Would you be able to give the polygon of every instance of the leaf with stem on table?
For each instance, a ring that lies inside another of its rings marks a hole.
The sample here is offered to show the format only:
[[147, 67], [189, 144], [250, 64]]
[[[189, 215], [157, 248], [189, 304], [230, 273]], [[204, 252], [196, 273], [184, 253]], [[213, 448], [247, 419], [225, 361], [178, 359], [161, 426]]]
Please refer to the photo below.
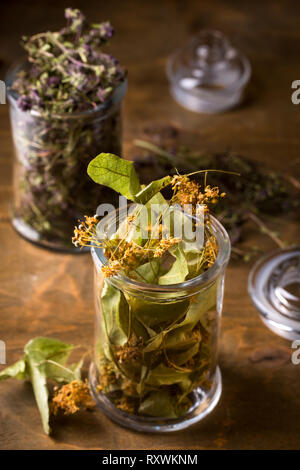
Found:
[[83, 362], [83, 358], [78, 362], [67, 367], [66, 362], [70, 354], [75, 347], [71, 344], [65, 343], [56, 339], [44, 337], [38, 337], [31, 340], [25, 345], [23, 358], [18, 361], [13, 365], [3, 370], [0, 374], [0, 381], [9, 378], [15, 378], [21, 380], [29, 379], [32, 385], [37, 405], [41, 416], [44, 431], [47, 435], [51, 433], [51, 429], [49, 425], [49, 396], [47, 384], [47, 380], [50, 379], [60, 383], [67, 383], [81, 378], [81, 369]]

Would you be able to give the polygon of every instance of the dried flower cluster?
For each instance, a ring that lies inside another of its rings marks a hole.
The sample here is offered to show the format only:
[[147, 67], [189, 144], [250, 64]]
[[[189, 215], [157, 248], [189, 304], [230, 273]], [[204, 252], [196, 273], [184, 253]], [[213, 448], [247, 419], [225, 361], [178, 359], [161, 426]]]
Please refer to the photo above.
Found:
[[67, 8], [64, 13], [68, 24], [58, 32], [50, 32], [40, 33], [28, 38], [23, 37], [23, 46], [28, 54], [28, 66], [19, 72], [16, 79], [12, 85], [12, 90], [18, 93], [18, 105], [24, 112], [31, 109], [44, 113], [70, 113], [92, 109], [106, 101], [113, 91], [125, 79], [125, 72], [119, 65], [116, 59], [110, 55], [103, 52], [102, 48], [113, 35], [114, 29], [109, 22], [89, 25], [80, 10]]
[[[85, 221], [75, 228], [72, 240], [76, 247], [92, 246], [101, 247], [107, 259], [107, 264], [101, 267], [105, 277], [111, 277], [120, 273], [135, 279], [144, 276], [139, 272], [137, 277], [136, 269], [149, 262], [149, 267], [153, 270], [152, 260], [160, 259], [161, 265], [158, 269], [162, 275], [166, 265], [166, 258], [171, 255], [180, 256], [180, 253], [174, 251], [183, 247], [179, 245], [184, 239], [175, 236], [177, 224], [183, 229], [184, 219], [179, 215], [178, 210], [182, 214], [188, 209], [187, 214], [193, 216], [191, 222], [195, 228], [201, 226], [204, 231], [204, 243], [201, 250], [194, 245], [194, 250], [201, 251], [193, 273], [195, 275], [208, 268], [214, 263], [218, 252], [218, 248], [211, 225], [209, 205], [217, 203], [219, 199], [225, 197], [225, 193], [220, 193], [219, 188], [204, 184], [204, 190], [201, 192], [201, 185], [191, 179], [189, 174], [185, 175], [166, 176], [160, 180], [152, 182], [148, 187], [141, 190], [132, 171], [128, 172], [128, 166], [131, 162], [121, 163], [124, 167], [124, 193], [138, 203], [133, 212], [120, 222], [122, 229], [121, 233], [116, 232], [112, 237], [100, 236], [96, 228], [98, 221], [97, 216], [91, 217], [85, 216]], [[92, 177], [101, 182], [106, 180], [109, 167], [113, 176], [116, 172], [116, 166], [120, 159], [114, 155], [101, 154], [90, 163]], [[160, 207], [153, 220], [152, 206], [151, 199], [157, 193]], [[159, 191], [167, 186], [171, 186], [173, 193], [168, 203]], [[200, 205], [204, 209], [203, 221], [197, 218], [197, 209]], [[137, 195], [131, 194], [130, 189], [135, 183], [137, 190]], [[142, 222], [140, 218], [141, 213], [147, 216], [148, 223]], [[164, 217], [167, 212], [169, 218], [167, 226]], [[103, 168], [103, 176], [99, 176], [99, 169]], [[96, 173], [94, 173], [94, 160], [98, 161], [95, 165]], [[199, 171], [205, 173], [205, 184], [206, 182], [206, 171]], [[125, 177], [130, 180], [132, 178], [130, 182], [126, 182]], [[149, 224], [149, 210], [151, 214]], [[145, 204], [139, 203], [141, 199]], [[173, 218], [172, 223], [169, 217]], [[177, 206], [181, 206], [180, 211]], [[166, 279], [162, 279], [163, 284]]]
[[[171, 247], [179, 243], [180, 239], [171, 237], [167, 239], [162, 237], [163, 233], [161, 224], [158, 224], [158, 231], [161, 238], [149, 238], [143, 247], [132, 241], [127, 241], [124, 237], [123, 239], [115, 238], [111, 240], [107, 239], [99, 239], [96, 232], [96, 226], [99, 220], [96, 215], [92, 217], [85, 216], [85, 221], [81, 222], [74, 230], [74, 236], [71, 240], [76, 247], [91, 246], [102, 247], [109, 263], [101, 268], [106, 278], [110, 277], [122, 272], [128, 275], [132, 271], [137, 267], [144, 263], [153, 259], [162, 257]], [[129, 233], [132, 225], [134, 225], [136, 217], [131, 215], [126, 218], [127, 233]], [[149, 226], [147, 231], [157, 234], [155, 227]]]
[[154, 258], [158, 258], [163, 256], [169, 248], [179, 243], [180, 240], [176, 238], [171, 238], [167, 239], [150, 239], [143, 248], [132, 241], [120, 240], [115, 240], [113, 244], [105, 242], [105, 254], [109, 261], [109, 265], [103, 266], [102, 270], [107, 278], [122, 272], [128, 274], [142, 264], [146, 263]]
[[89, 386], [87, 380], [84, 381], [80, 380], [73, 380], [73, 381], [60, 387], [60, 388], [56, 386], [54, 389], [54, 395], [51, 402], [52, 406], [52, 411], [54, 415], [57, 415], [59, 411], [63, 411], [67, 415], [76, 413], [82, 405], [86, 409], [90, 409], [94, 408], [95, 404], [90, 394]]
[[138, 339], [132, 336], [124, 346], [119, 347], [117, 351], [116, 352], [116, 356], [117, 360], [120, 364], [132, 361], [140, 361], [142, 360], [142, 356], [141, 352], [144, 345], [144, 342], [142, 337]]
[[198, 183], [190, 179], [188, 175], [178, 175], [173, 176], [172, 183], [172, 188], [174, 192], [172, 200], [173, 203], [178, 203], [183, 207], [189, 205], [193, 206], [192, 207], [193, 216], [195, 213], [195, 208], [197, 204], [205, 206], [206, 213], [208, 210], [208, 204], [216, 204], [220, 198], [222, 198], [226, 196], [225, 192], [221, 193], [218, 187], [211, 188], [208, 184], [204, 188], [204, 192], [201, 192], [201, 185]]
[[[96, 227], [97, 222], [98, 223], [99, 219], [96, 213], [93, 217], [85, 216], [85, 220], [81, 222], [79, 226], [74, 228], [74, 236], [72, 239], [72, 243], [77, 247], [90, 246], [92, 239], [96, 245], [97, 244], [96, 231], [95, 233]], [[99, 240], [99, 246], [101, 246], [101, 242]]]
[[99, 378], [100, 382], [97, 388], [99, 392], [108, 389], [109, 386], [114, 384], [117, 380], [116, 370], [115, 369], [112, 364], [102, 364], [100, 367], [100, 371]]

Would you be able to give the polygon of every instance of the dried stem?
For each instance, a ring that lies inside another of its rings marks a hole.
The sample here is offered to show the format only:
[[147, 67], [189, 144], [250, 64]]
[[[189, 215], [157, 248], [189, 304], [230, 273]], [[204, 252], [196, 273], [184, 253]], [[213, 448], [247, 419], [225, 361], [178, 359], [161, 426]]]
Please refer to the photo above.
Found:
[[250, 219], [258, 225], [261, 230], [261, 232], [269, 236], [281, 249], [285, 249], [285, 243], [272, 231], [256, 216], [253, 212], [250, 211], [247, 213]]

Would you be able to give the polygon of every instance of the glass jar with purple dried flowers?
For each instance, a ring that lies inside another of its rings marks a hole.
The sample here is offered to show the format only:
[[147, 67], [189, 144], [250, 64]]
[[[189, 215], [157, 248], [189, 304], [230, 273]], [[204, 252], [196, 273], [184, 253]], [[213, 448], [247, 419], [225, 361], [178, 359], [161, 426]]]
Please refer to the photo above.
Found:
[[27, 58], [9, 74], [7, 81], [12, 130], [15, 149], [14, 182], [13, 225], [19, 233], [29, 240], [50, 248], [67, 251], [80, 251], [70, 243], [70, 237], [76, 220], [83, 214], [92, 210], [96, 204], [113, 199], [113, 194], [107, 190], [97, 191], [85, 173], [90, 156], [102, 152], [120, 153], [121, 149], [121, 105], [126, 89], [126, 72], [111, 55], [104, 53], [102, 48], [112, 36], [114, 31], [109, 22], [89, 25], [79, 10], [67, 8], [65, 12], [67, 25], [58, 32], [48, 32], [37, 34], [29, 38], [23, 38], [23, 46], [27, 53]]

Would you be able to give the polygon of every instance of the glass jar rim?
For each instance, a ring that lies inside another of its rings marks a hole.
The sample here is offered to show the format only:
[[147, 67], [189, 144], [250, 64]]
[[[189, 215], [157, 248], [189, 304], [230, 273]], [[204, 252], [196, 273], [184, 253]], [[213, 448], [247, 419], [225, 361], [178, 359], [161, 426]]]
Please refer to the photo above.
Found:
[[[152, 284], [140, 282], [132, 279], [121, 274], [108, 278], [111, 283], [116, 287], [120, 289], [126, 285], [126, 289], [137, 291], [150, 294], [159, 293], [163, 294], [178, 293], [184, 294], [186, 291], [190, 291], [200, 287], [206, 287], [215, 281], [221, 271], [227, 264], [229, 260], [231, 250], [231, 246], [229, 236], [227, 232], [223, 226], [215, 217], [211, 215], [211, 225], [219, 247], [217, 258], [211, 267], [199, 275], [191, 279], [181, 283], [166, 285]], [[92, 247], [91, 252], [96, 268], [100, 270], [104, 263], [107, 261], [102, 249], [98, 248]], [[116, 211], [112, 211], [103, 218], [102, 222], [107, 219], [115, 217], [115, 213], [121, 210], [117, 209]], [[122, 210], [127, 213], [127, 209], [126, 208]]]
[[[114, 105], [114, 106], [121, 102], [126, 92], [127, 88], [127, 78], [125, 77], [123, 81], [115, 88], [107, 101], [98, 105], [95, 108], [87, 110], [69, 113], [55, 113], [51, 116], [61, 119], [74, 119], [82, 117], [88, 117], [93, 116], [104, 111]], [[24, 58], [13, 63], [6, 73], [5, 82], [7, 90], [7, 94], [9, 101], [15, 104], [19, 96], [16, 92], [9, 89], [15, 75], [23, 66], [26, 62], [26, 58]], [[35, 110], [22, 111], [29, 114], [35, 117], [44, 117], [43, 113]]]

